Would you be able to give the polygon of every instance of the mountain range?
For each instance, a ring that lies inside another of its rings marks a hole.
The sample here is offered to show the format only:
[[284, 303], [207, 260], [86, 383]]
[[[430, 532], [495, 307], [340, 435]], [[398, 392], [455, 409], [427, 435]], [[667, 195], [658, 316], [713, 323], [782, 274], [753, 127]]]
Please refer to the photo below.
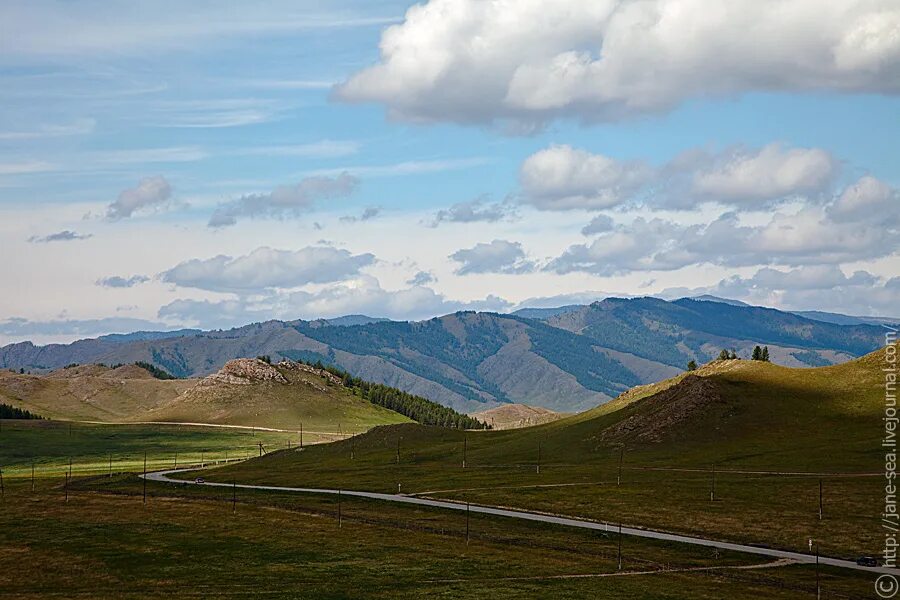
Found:
[[725, 348], [734, 349], [740, 357], [749, 358], [755, 344], [768, 345], [772, 362], [793, 367], [829, 365], [844, 362], [883, 346], [884, 327], [866, 322], [834, 323], [793, 313], [708, 298], [669, 301], [649, 298], [610, 298], [591, 304], [509, 313], [459, 312], [419, 322], [391, 321], [356, 315], [347, 318], [264, 322], [223, 331], [184, 330], [165, 334], [124, 334], [40, 347], [25, 341], [0, 348], [0, 367], [44, 371], [72, 364], [149, 362], [179, 377], [197, 377], [214, 373], [230, 359], [262, 355], [331, 364], [364, 379], [392, 386], [466, 412], [475, 412], [510, 403], [523, 403], [567, 412], [584, 410], [606, 402], [632, 386], [659, 381], [683, 372], [688, 361], [707, 362]]

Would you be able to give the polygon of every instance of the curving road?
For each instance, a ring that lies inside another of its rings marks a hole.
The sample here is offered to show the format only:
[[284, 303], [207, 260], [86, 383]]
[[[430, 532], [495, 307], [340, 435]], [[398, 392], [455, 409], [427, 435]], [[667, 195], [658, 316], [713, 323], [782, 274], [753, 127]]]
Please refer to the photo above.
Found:
[[[201, 483], [170, 478], [169, 475], [176, 472], [181, 473], [199, 469], [172, 469], [145, 474], [148, 481], [204, 486], [315, 494], [334, 494], [437, 508], [460, 511], [469, 510], [474, 513], [491, 515], [613, 533], [618, 533], [618, 524], [587, 521], [539, 513], [429, 499], [399, 494], [329, 489], [205, 482]], [[813, 555], [734, 543], [631, 527], [622, 527], [621, 531], [623, 535], [688, 544], [794, 561], [803, 564], [815, 564], [817, 559]], [[818, 560], [821, 565], [891, 575], [900, 577], [900, 570], [884, 567], [863, 567], [852, 561], [821, 556]]]

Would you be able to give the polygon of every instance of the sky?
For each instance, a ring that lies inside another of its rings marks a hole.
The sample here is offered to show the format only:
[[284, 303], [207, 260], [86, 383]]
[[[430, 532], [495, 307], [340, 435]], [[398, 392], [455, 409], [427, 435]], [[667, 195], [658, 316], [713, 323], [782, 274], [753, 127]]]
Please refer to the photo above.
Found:
[[6, 0], [0, 8], [0, 342], [50, 343], [137, 329], [225, 328], [268, 319], [308, 319], [358, 313], [397, 319], [422, 319], [459, 310], [511, 311], [524, 306], [556, 306], [618, 296], [712, 294], [783, 309], [900, 316], [900, 103], [900, 3], [893, 1], [736, 0], [712, 5], [701, 0], [431, 0], [418, 4], [389, 1], [234, 1]]

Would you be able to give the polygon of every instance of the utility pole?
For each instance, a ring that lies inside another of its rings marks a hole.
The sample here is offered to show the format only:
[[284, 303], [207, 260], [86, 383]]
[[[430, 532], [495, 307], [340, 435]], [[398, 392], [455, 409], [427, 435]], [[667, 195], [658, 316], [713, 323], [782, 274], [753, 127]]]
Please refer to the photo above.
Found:
[[617, 480], [617, 486], [620, 486], [621, 484], [622, 467], [624, 454], [624, 444], [620, 448], [618, 465]]
[[540, 475], [541, 457], [541, 443], [539, 440], [538, 445], [538, 453], [537, 458], [536, 473]]
[[259, 456], [261, 457], [263, 454], [263, 446], [262, 442], [260, 442], [258, 443], [259, 449]]
[[146, 492], [147, 480], [146, 476], [147, 472], [147, 455], [146, 450], [144, 455], [143, 472], [143, 504], [146, 504]]
[[303, 448], [303, 424], [301, 420], [300, 425], [300, 447]]
[[468, 548], [470, 539], [470, 504], [467, 500], [466, 507], [466, 544]]
[[67, 504], [68, 500], [68, 492], [69, 480], [69, 476], [68, 472], [66, 472], [65, 477], [65, 483], [64, 487], [65, 491], [65, 501]]
[[816, 555], [816, 588], [817, 600], [821, 600], [820, 572], [819, 574], [819, 547], [817, 542], [815, 547]]
[[820, 477], [819, 482], [819, 521], [823, 520], [823, 481]]
[[618, 526], [618, 570], [622, 570], [622, 526], [621, 521]]

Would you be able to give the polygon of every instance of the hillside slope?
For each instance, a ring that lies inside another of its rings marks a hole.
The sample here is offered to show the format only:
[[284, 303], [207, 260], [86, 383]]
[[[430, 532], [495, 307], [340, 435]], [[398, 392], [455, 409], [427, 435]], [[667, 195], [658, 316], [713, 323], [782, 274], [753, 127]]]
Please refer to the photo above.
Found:
[[257, 359], [239, 359], [228, 362], [220, 371], [201, 380], [180, 396], [157, 408], [135, 416], [131, 420], [162, 422], [198, 422], [214, 424], [296, 429], [302, 424], [308, 430], [359, 432], [376, 425], [412, 422], [409, 418], [360, 398], [344, 387], [340, 380], [324, 372], [299, 364], [286, 362], [273, 366]]
[[138, 414], [142, 414], [169, 403], [197, 382], [188, 380], [156, 380], [144, 369], [131, 365], [113, 369], [98, 365], [83, 365], [54, 371], [45, 376], [29, 375], [0, 370], [0, 401], [31, 411], [46, 418], [113, 422], [124, 421]]
[[[500, 465], [533, 465], [539, 448], [545, 463], [588, 468], [592, 463], [608, 469], [623, 447], [629, 464], [708, 468], [713, 462], [723, 468], [745, 469], [873, 473], [883, 466], [880, 445], [883, 427], [885, 349], [844, 364], [812, 369], [794, 369], [757, 361], [736, 360], [714, 361], [698, 370], [655, 385], [633, 389], [606, 405], [547, 424], [519, 429], [468, 434], [468, 456], [471, 464]], [[461, 456], [463, 433], [405, 424], [402, 428], [376, 428], [355, 440], [362, 467], [370, 463], [373, 469], [390, 463], [389, 456], [398, 436], [402, 438], [406, 455], [421, 457], [406, 477], [419, 477], [428, 485], [438, 485], [443, 471]], [[317, 449], [315, 456], [285, 455], [269, 463], [233, 468], [259, 481], [295, 482], [301, 472], [307, 477], [307, 461], [312, 460], [326, 468], [332, 458], [339, 461], [347, 450], [340, 445]]]
[[690, 360], [705, 362], [717, 356], [722, 348], [736, 349], [739, 356], [748, 358], [756, 344], [768, 345], [773, 363], [791, 367], [818, 366], [839, 363], [875, 350], [883, 341], [883, 328], [867, 324], [841, 325], [808, 319], [798, 315], [767, 308], [736, 305], [724, 302], [684, 298], [673, 302], [648, 297], [627, 300], [612, 298], [546, 319], [548, 324], [589, 337], [599, 346], [680, 369]]

